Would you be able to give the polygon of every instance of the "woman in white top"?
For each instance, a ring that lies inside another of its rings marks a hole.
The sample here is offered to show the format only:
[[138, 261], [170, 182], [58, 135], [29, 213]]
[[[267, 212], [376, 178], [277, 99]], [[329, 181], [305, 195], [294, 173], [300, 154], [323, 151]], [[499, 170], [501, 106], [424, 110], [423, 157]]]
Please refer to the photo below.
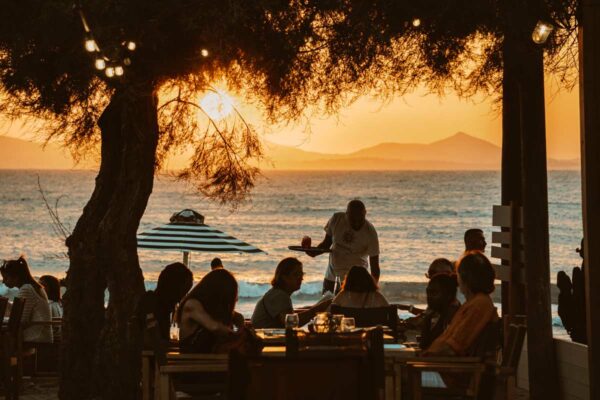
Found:
[[48, 298], [44, 289], [32, 276], [26, 261], [21, 255], [20, 259], [5, 261], [0, 270], [5, 285], [10, 288], [16, 287], [20, 289], [16, 296], [26, 301], [25, 302], [21, 321], [23, 329], [23, 338], [24, 342], [51, 343], [53, 340], [52, 330], [50, 325], [31, 325], [32, 322], [51, 322], [51, 311], [48, 302]]
[[61, 298], [60, 285], [60, 281], [56, 277], [49, 275], [44, 275], [39, 278], [39, 281], [43, 286], [47, 295], [51, 311], [51, 317], [54, 319], [61, 319], [63, 315], [63, 310]]
[[378, 290], [377, 284], [373, 278], [365, 268], [361, 266], [353, 266], [350, 270], [345, 278], [342, 291], [334, 298], [332, 303], [342, 307], [353, 308], [371, 308], [384, 307], [389, 305], [386, 299]]

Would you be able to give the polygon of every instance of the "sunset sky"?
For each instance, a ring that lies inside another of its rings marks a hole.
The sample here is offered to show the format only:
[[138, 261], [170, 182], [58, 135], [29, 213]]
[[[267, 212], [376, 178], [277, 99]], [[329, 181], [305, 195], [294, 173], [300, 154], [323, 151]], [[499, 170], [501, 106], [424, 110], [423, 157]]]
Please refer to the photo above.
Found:
[[[258, 112], [251, 106], [242, 103], [233, 95], [233, 101], [247, 119], [264, 133], [264, 138], [271, 142], [292, 146], [305, 150], [327, 153], [347, 153], [384, 142], [399, 142], [428, 143], [450, 136], [459, 131], [487, 140], [501, 146], [501, 118], [499, 109], [495, 108], [492, 99], [481, 97], [468, 100], [460, 100], [452, 92], [443, 98], [420, 91], [395, 99], [388, 103], [372, 98], [363, 98], [333, 117], [325, 118], [313, 117], [308, 125], [305, 121], [285, 126], [266, 126], [261, 120]], [[574, 88], [571, 92], [559, 89], [550, 80], [546, 86], [546, 113], [549, 157], [560, 159], [579, 158], [579, 130], [578, 87]], [[21, 128], [16, 124], [9, 126], [3, 123], [1, 134], [25, 138], [29, 137], [28, 130]]]

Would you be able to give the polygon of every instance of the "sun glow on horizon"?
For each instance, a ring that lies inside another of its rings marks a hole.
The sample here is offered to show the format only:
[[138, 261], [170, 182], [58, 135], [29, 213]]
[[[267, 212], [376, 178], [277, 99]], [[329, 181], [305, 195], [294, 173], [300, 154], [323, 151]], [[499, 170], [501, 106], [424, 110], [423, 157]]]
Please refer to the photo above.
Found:
[[209, 117], [214, 120], [217, 121], [221, 120], [229, 116], [234, 110], [234, 101], [230, 95], [224, 91], [219, 89], [208, 92], [200, 101], [200, 106]]

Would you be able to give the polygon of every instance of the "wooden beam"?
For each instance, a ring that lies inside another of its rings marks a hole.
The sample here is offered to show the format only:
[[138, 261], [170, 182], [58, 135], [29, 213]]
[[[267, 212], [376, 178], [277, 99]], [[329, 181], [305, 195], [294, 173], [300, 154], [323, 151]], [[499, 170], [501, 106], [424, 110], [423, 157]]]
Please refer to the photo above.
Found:
[[600, 25], [600, 0], [582, 0], [581, 5], [582, 15], [579, 34], [580, 110], [582, 177], [582, 195], [584, 238], [584, 260], [586, 295], [586, 310], [588, 351], [589, 399], [600, 399], [600, 311], [597, 306], [600, 302], [600, 141], [600, 75]]
[[525, 10], [527, 15], [532, 15], [527, 20], [519, 43], [522, 57], [519, 80], [521, 115], [522, 181], [522, 187], [525, 266], [527, 285], [527, 315], [530, 397], [536, 399], [555, 398], [558, 391], [557, 377], [552, 330], [550, 279], [548, 203], [546, 143], [543, 56], [543, 48], [535, 45], [531, 39], [531, 31], [537, 21], [536, 9]]

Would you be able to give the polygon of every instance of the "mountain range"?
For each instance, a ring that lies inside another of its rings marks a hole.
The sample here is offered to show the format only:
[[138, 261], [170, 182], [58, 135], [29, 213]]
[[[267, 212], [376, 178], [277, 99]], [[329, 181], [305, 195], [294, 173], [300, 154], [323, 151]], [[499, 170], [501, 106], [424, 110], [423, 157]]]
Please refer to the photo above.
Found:
[[[265, 144], [266, 159], [259, 165], [264, 169], [289, 170], [499, 170], [501, 162], [501, 148], [489, 142], [464, 133], [460, 132], [447, 138], [427, 144], [407, 143], [383, 143], [348, 154], [331, 154], [305, 151], [297, 148], [268, 143]], [[89, 161], [76, 165], [68, 152], [55, 144], [43, 145], [39, 143], [0, 135], [0, 169], [53, 169], [94, 168], [94, 163]], [[579, 169], [579, 160], [564, 160], [548, 159], [548, 169]], [[170, 160], [168, 164], [170, 169], [178, 169], [185, 165], [186, 158], [181, 155]]]

